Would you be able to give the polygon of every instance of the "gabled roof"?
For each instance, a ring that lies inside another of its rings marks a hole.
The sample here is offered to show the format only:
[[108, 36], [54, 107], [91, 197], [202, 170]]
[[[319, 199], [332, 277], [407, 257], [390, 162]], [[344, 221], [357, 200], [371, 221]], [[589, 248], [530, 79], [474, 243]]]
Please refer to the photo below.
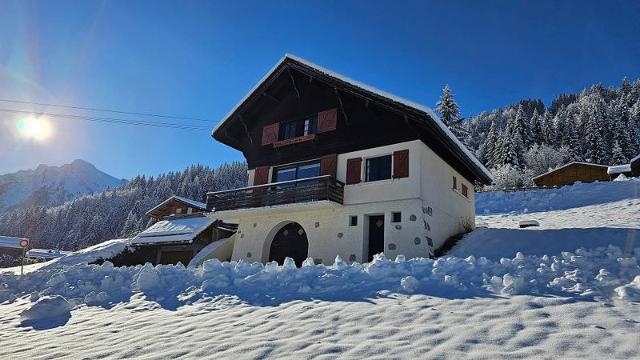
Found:
[[631, 164], [622, 164], [624, 165], [609, 166], [607, 170], [607, 174], [618, 174], [626, 172], [631, 172]]
[[600, 167], [606, 169], [610, 168], [609, 167], [608, 165], [604, 165], [591, 163], [583, 162], [572, 162], [565, 164], [554, 169], [552, 169], [542, 174], [536, 176], [532, 178], [534, 180], [539, 178], [545, 176], [569, 166], [576, 165], [584, 165], [589, 166]]
[[174, 218], [159, 221], [144, 231], [139, 234], [131, 240], [131, 245], [139, 245], [163, 243], [191, 243], [201, 233], [211, 226], [213, 220], [206, 216], [202, 215]]
[[492, 179], [491, 174], [483, 165], [461, 142], [438, 117], [433, 110], [428, 107], [392, 94], [363, 83], [357, 81], [296, 56], [289, 54], [285, 54], [283, 58], [270, 69], [267, 73], [232, 109], [216, 126], [212, 131], [211, 136], [216, 137], [220, 131], [249, 100], [251, 97], [287, 64], [293, 64], [310, 69], [317, 73], [346, 85], [369, 96], [383, 100], [394, 105], [408, 109], [435, 125], [441, 135], [448, 140], [449, 147], [454, 148], [465, 159], [469, 166], [479, 179], [486, 183], [490, 183]]
[[159, 209], [168, 203], [174, 200], [181, 202], [184, 204], [192, 207], [198, 209], [205, 211], [206, 209], [206, 204], [204, 203], [193, 200], [187, 198], [174, 195], [167, 199], [162, 202], [146, 212], [147, 216]]

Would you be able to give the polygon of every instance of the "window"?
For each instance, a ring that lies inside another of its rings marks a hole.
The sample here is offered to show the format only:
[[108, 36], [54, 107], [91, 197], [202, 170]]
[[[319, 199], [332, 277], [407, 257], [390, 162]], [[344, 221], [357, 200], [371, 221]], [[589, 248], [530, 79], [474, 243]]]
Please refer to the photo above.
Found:
[[392, 223], [400, 223], [401, 221], [401, 212], [393, 212], [392, 215]]
[[300, 179], [315, 177], [320, 175], [320, 161], [314, 161], [316, 162], [297, 164], [288, 166], [275, 169], [274, 173], [274, 177], [273, 182], [279, 182]]
[[316, 132], [316, 119], [312, 118], [311, 118], [304, 120], [304, 126], [303, 135], [308, 135], [317, 133]]
[[287, 139], [296, 137], [296, 122], [288, 122], [283, 124], [282, 129], [282, 139], [285, 140]]
[[389, 179], [391, 178], [391, 155], [382, 156], [373, 158], [366, 159], [366, 177], [365, 182], [375, 181]]
[[463, 196], [468, 197], [468, 187], [464, 184], [462, 184], [461, 187], [461, 191]]
[[188, 207], [187, 210], [187, 214], [192, 214], [193, 209], [190, 207]]
[[357, 226], [358, 222], [358, 220], [357, 216], [350, 216], [349, 223], [350, 226]]
[[452, 189], [456, 189], [457, 191], [457, 180], [456, 176], [453, 176], [452, 181]]
[[182, 208], [177, 208], [176, 210], [176, 214], [181, 214], [182, 212]]

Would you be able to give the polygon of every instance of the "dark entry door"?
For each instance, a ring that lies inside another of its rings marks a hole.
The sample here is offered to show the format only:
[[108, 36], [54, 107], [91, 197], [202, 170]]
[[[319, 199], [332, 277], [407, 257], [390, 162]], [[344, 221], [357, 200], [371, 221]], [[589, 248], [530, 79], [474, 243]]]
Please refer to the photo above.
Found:
[[301, 267], [303, 261], [308, 257], [308, 243], [305, 230], [298, 223], [291, 223], [286, 225], [278, 231], [273, 240], [270, 247], [269, 257], [269, 261], [275, 261], [282, 265], [286, 257], [293, 258], [296, 264], [296, 266]]
[[368, 261], [372, 261], [374, 255], [380, 253], [384, 252], [384, 215], [378, 215], [376, 216], [369, 216], [369, 238]]

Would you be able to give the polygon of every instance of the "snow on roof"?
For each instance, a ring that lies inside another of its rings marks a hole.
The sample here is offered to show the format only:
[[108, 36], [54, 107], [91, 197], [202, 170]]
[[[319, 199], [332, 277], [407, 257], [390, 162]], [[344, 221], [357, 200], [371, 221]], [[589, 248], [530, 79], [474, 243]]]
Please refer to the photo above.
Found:
[[622, 164], [624, 165], [609, 166], [607, 170], [607, 174], [611, 175], [612, 174], [618, 174], [626, 172], [631, 172], [631, 165], [629, 164]]
[[542, 174], [533, 177], [533, 179], [536, 179], [547, 175], [556, 171], [572, 165], [581, 165], [594, 166], [606, 168], [609, 168], [609, 166], [605, 165], [583, 162], [571, 162], [550, 170]]
[[26, 252], [26, 257], [33, 258], [53, 259], [56, 258], [64, 256], [71, 253], [71, 252], [67, 251], [63, 251], [50, 249], [32, 249]]
[[12, 237], [0, 236], [0, 248], [8, 248], [23, 249], [20, 245], [20, 240], [21, 242], [22, 238]]
[[146, 214], [149, 214], [154, 211], [160, 208], [169, 202], [173, 200], [176, 200], [184, 203], [198, 209], [205, 210], [206, 210], [206, 204], [201, 202], [200, 202], [180, 196], [174, 195], [165, 200], [151, 209], [146, 212]]
[[309, 61], [288, 53], [269, 70], [265, 76], [257, 82], [254, 86], [231, 110], [215, 127], [211, 132], [212, 136], [223, 124], [229, 120], [232, 115], [276, 70], [276, 69], [288, 59], [301, 63], [318, 71], [328, 76], [339, 80], [392, 101], [425, 113], [431, 117], [434, 121], [444, 132], [483, 173], [487, 178], [492, 179], [492, 174], [484, 166], [451, 131], [439, 118], [431, 108], [392, 94], [355, 80], [333, 71], [327, 69]]
[[159, 221], [144, 231], [139, 234], [131, 240], [131, 245], [138, 245], [158, 243], [190, 242], [212, 224], [213, 220], [206, 216], [192, 216], [190, 217], [180, 217]]
[[640, 155], [637, 156], [630, 160], [630, 163], [633, 163], [640, 160]]

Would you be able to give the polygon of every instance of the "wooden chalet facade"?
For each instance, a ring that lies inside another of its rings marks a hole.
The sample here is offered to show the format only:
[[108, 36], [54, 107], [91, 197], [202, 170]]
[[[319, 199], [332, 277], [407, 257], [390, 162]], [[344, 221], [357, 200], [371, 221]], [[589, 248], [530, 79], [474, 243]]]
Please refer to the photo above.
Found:
[[536, 186], [545, 187], [554, 187], [575, 184], [573, 183], [580, 182], [587, 183], [597, 181], [609, 181], [610, 177], [607, 172], [609, 167], [605, 165], [579, 162], [572, 162], [537, 176], [532, 179]]
[[232, 258], [250, 261], [281, 261], [291, 255], [298, 264], [308, 256], [317, 262], [332, 263], [337, 254], [349, 261], [365, 262], [372, 259], [373, 254], [382, 252], [389, 256], [403, 254], [408, 257], [428, 256], [448, 238], [474, 226], [474, 184], [491, 182], [490, 174], [445, 126], [430, 109], [359, 83], [299, 58], [287, 54], [223, 120], [211, 133], [215, 139], [242, 152], [249, 166], [249, 186], [245, 188], [208, 193], [207, 209], [214, 212], [212, 216], [238, 225]]
[[201, 214], [207, 212], [206, 204], [186, 198], [178, 196], [173, 196], [146, 212], [147, 215], [156, 220], [162, 219], [172, 215], [182, 215]]

